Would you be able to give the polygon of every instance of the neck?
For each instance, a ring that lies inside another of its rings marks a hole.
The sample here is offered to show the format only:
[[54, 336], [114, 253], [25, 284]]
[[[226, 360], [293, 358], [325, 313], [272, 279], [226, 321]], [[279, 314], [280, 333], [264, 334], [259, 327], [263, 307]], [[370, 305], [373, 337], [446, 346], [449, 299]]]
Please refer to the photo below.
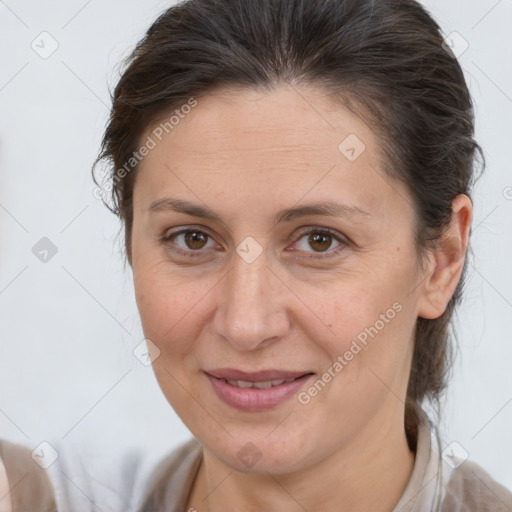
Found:
[[228, 512], [236, 510], [278, 512], [297, 512], [321, 510], [337, 510], [341, 512], [361, 512], [366, 511], [391, 512], [403, 493], [411, 474], [414, 463], [414, 455], [409, 449], [403, 424], [403, 415], [396, 415], [398, 420], [383, 422], [375, 421], [361, 432], [350, 446], [339, 450], [317, 464], [293, 473], [274, 475], [237, 472], [226, 466], [205, 448], [203, 462], [197, 476], [187, 509], [194, 509], [198, 512]]

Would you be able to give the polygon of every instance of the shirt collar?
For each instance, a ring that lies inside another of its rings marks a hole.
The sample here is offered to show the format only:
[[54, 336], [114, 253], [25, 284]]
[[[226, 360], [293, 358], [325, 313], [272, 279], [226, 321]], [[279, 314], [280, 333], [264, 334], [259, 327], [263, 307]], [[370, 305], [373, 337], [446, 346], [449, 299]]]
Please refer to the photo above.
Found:
[[440, 441], [437, 428], [430, 420], [423, 410], [420, 415], [417, 444], [414, 466], [410, 478], [403, 494], [392, 512], [439, 512], [444, 496], [444, 490], [450, 475], [449, 468], [442, 464], [440, 449]]

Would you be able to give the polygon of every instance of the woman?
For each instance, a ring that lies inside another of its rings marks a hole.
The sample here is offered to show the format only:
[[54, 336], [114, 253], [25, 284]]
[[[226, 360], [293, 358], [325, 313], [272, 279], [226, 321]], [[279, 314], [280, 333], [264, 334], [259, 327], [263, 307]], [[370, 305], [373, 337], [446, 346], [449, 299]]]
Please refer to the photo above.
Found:
[[[135, 50], [115, 90], [111, 115], [99, 159], [111, 163], [110, 184], [99, 189], [104, 197], [111, 192], [114, 211], [124, 223], [126, 255], [133, 271], [136, 298], [154, 372], [165, 396], [195, 438], [162, 460], [147, 478], [144, 492], [132, 506], [140, 511], [161, 510], [211, 512], [231, 510], [328, 511], [512, 511], [512, 494], [475, 464], [449, 454], [421, 405], [438, 402], [445, 385], [450, 353], [448, 328], [461, 293], [472, 215], [471, 190], [475, 153], [481, 150], [473, 138], [472, 104], [461, 68], [440, 35], [439, 27], [416, 1], [192, 0], [171, 8], [159, 17]], [[4, 442], [2, 456], [7, 473], [13, 474], [16, 447]], [[45, 506], [39, 494], [40, 510], [66, 507], [62, 492], [55, 504], [50, 492]], [[42, 489], [54, 487], [43, 472], [37, 478]]]

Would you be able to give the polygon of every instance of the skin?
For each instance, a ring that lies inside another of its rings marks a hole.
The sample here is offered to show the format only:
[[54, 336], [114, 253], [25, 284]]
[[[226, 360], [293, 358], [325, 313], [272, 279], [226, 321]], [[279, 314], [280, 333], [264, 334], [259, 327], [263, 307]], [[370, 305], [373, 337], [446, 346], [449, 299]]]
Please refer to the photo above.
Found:
[[[134, 189], [134, 218], [132, 234], [132, 264], [137, 302], [145, 335], [161, 350], [153, 364], [156, 377], [167, 400], [204, 448], [204, 458], [187, 505], [200, 512], [251, 511], [391, 511], [403, 493], [413, 467], [414, 454], [409, 450], [404, 430], [404, 403], [411, 364], [415, 325], [418, 317], [435, 318], [442, 314], [460, 278], [471, 224], [471, 202], [464, 194], [453, 201], [453, 220], [435, 251], [430, 250], [421, 266], [413, 238], [415, 216], [411, 197], [405, 185], [384, 173], [377, 136], [364, 122], [317, 88], [280, 85], [272, 91], [223, 89], [198, 99], [198, 104], [141, 162]], [[365, 328], [372, 326], [397, 301], [403, 309], [305, 406], [294, 396], [270, 411], [241, 412], [218, 399], [203, 371], [224, 366], [253, 372], [271, 368], [324, 374]], [[317, 214], [272, 224], [278, 211], [308, 203], [328, 201], [350, 204], [367, 213], [331, 217]], [[200, 218], [172, 211], [150, 212], [151, 203], [164, 197], [184, 199], [215, 211], [223, 221]], [[351, 133], [364, 142], [365, 151], [352, 162], [337, 147]], [[235, 250], [250, 235], [265, 250], [249, 264]], [[256, 446], [262, 458], [249, 469], [236, 455], [248, 441]], [[201, 243], [190, 246], [182, 234], [163, 243], [160, 238], [185, 228], [208, 234]], [[335, 236], [317, 244], [307, 239], [319, 228], [332, 229]], [[172, 247], [200, 255], [196, 257], [178, 255]], [[151, 134], [152, 125], [140, 140]]]

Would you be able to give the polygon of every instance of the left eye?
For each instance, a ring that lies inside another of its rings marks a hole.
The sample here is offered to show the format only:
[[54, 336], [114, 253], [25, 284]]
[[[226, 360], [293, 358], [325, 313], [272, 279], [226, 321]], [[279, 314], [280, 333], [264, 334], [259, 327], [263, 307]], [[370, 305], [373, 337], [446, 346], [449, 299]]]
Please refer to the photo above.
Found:
[[307, 246], [308, 246], [314, 249], [313, 253], [337, 252], [334, 250], [329, 250], [333, 242], [337, 242], [339, 244], [334, 248], [336, 249], [343, 244], [339, 238], [329, 231], [316, 229], [308, 232], [302, 235], [297, 243], [299, 250], [306, 252], [312, 252], [307, 250]]

